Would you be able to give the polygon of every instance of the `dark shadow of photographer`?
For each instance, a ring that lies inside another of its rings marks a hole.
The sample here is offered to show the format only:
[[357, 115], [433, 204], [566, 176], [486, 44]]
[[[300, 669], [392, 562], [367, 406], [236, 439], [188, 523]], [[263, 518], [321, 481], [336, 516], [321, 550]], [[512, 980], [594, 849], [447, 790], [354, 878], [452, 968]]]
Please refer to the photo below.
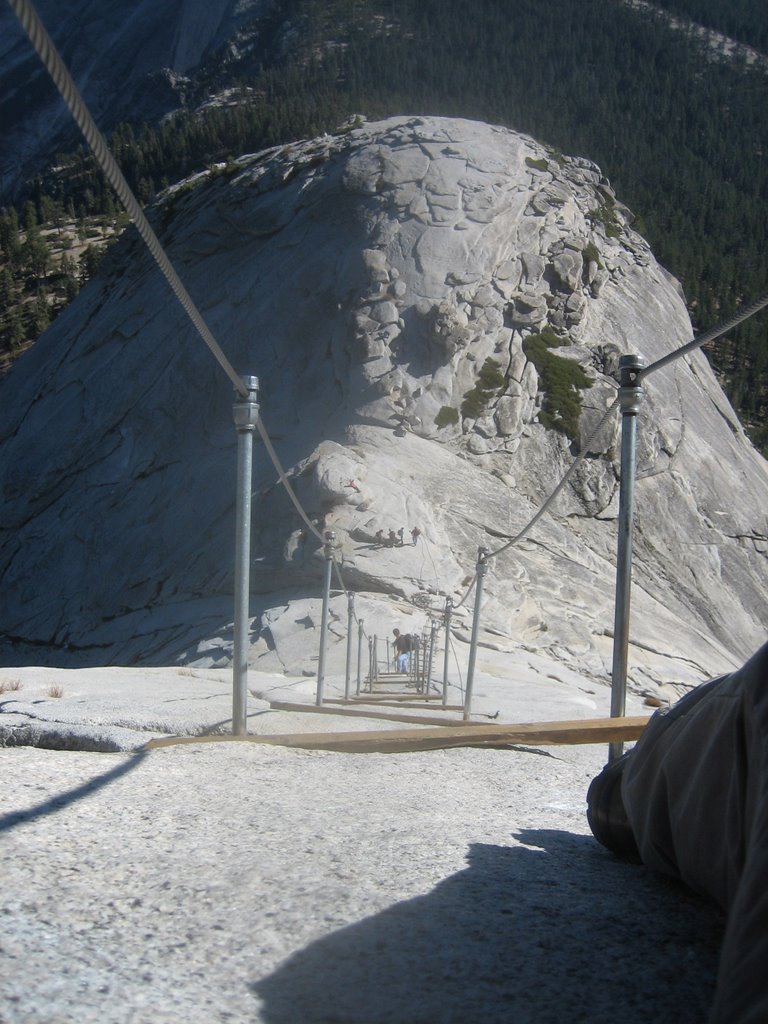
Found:
[[427, 895], [408, 900], [309, 945], [252, 987], [263, 1003], [260, 1019], [271, 1024], [465, 1024], [505, 1021], [526, 1024], [574, 1022], [640, 1024], [668, 1022], [699, 1024], [706, 1018], [714, 986], [723, 919], [713, 904], [640, 867], [617, 861], [590, 837], [563, 832], [527, 830], [517, 835], [520, 846], [471, 845], [467, 869], [441, 882]]

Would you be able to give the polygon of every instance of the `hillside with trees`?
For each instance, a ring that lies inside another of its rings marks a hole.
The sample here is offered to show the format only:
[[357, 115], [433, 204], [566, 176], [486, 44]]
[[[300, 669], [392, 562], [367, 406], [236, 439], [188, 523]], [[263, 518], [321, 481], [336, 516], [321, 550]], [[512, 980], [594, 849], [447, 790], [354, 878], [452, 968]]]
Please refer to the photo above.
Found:
[[656, 0], [656, 6], [679, 18], [688, 19], [698, 24], [715, 30], [734, 40], [753, 47], [764, 53], [768, 50], [768, 9], [762, 0], [731, 0], [727, 2], [720, 0]]
[[[689, 17], [768, 54], [768, 7], [753, 0], [665, 0], [655, 9], [612, 0], [549, 0], [479, 0], [470, 7], [462, 0], [279, 0], [254, 25], [249, 44], [212, 54], [189, 89], [188, 108], [158, 125], [120, 125], [111, 136], [114, 153], [143, 203], [180, 177], [232, 159], [238, 154], [336, 129], [350, 116], [430, 113], [475, 118], [524, 131], [563, 152], [594, 160], [636, 216], [636, 228], [649, 239], [659, 260], [681, 280], [696, 328], [702, 330], [727, 317], [740, 305], [768, 293], [768, 266], [765, 256], [768, 227], [768, 61], [748, 63], [742, 53], [713, 49], [683, 23]], [[57, 157], [56, 170], [31, 183], [23, 202], [0, 219], [0, 344], [7, 354], [28, 344], [92, 271], [99, 249], [122, 227], [115, 203], [83, 149]], [[713, 346], [708, 354], [756, 443], [768, 449], [768, 329], [761, 315]]]

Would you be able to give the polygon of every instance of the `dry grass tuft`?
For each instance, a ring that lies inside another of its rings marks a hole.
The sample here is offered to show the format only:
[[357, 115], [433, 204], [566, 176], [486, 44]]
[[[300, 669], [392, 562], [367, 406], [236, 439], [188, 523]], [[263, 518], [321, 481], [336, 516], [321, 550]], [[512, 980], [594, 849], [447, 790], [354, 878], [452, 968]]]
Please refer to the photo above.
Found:
[[51, 698], [61, 698], [64, 694], [64, 690], [62, 686], [57, 684], [51, 684], [46, 692], [46, 695]]
[[10, 680], [0, 680], [0, 695], [10, 692], [17, 692], [23, 688], [22, 682], [18, 679], [14, 679]]

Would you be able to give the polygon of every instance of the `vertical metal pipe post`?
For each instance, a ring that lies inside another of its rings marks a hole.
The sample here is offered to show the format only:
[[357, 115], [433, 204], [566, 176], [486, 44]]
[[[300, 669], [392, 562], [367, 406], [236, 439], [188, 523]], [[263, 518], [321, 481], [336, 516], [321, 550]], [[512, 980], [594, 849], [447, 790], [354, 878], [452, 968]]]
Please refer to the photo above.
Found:
[[[622, 413], [620, 486], [614, 632], [610, 717], [620, 717], [625, 714], [632, 568], [637, 415], [642, 395], [642, 388], [637, 381], [637, 374], [645, 365], [645, 361], [638, 355], [622, 356], [619, 363], [620, 377], [619, 401]], [[616, 741], [609, 744], [609, 761], [618, 758], [623, 753], [623, 742]]]
[[416, 660], [415, 664], [417, 688], [419, 693], [423, 692], [424, 672], [424, 647], [422, 641], [422, 636], [418, 635], [416, 638]]
[[425, 682], [425, 694], [429, 695], [434, 649], [435, 645], [436, 627], [435, 623], [433, 622], [430, 629], [430, 640]]
[[487, 558], [489, 550], [481, 546], [478, 551], [476, 591], [467, 675], [463, 719], [467, 722], [470, 717], [476, 659], [477, 643], [484, 582], [488, 567]]
[[330, 593], [333, 553], [333, 544], [336, 535], [332, 532], [326, 532], [325, 537], [324, 551], [325, 559], [325, 572], [321, 621], [321, 629], [317, 678], [316, 705], [321, 707], [323, 700], [323, 695], [329, 610]]
[[447, 597], [445, 607], [445, 644], [443, 670], [443, 690], [442, 703], [444, 707], [448, 705], [448, 677], [449, 655], [450, 631], [451, 619], [453, 606], [451, 597]]
[[368, 641], [369, 654], [368, 663], [368, 691], [373, 692], [373, 638], [369, 636]]
[[361, 687], [362, 663], [362, 645], [364, 629], [363, 620], [359, 618], [358, 623], [358, 638], [357, 661], [356, 691], [356, 695], [360, 694]]
[[352, 627], [354, 615], [354, 594], [348, 592], [348, 612], [347, 635], [346, 667], [345, 670], [345, 700], [350, 700], [351, 663], [352, 653]]
[[238, 438], [235, 533], [234, 600], [233, 674], [233, 735], [244, 735], [246, 731], [247, 713], [247, 674], [249, 611], [252, 471], [253, 437], [258, 417], [258, 377], [248, 375], [241, 378], [248, 391], [247, 398], [238, 395], [233, 407], [233, 415]]

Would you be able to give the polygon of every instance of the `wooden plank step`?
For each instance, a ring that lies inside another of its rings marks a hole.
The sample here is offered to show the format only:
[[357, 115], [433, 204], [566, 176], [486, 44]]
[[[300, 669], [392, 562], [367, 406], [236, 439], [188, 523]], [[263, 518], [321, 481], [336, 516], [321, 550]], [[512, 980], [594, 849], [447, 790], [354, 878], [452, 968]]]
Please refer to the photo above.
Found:
[[502, 748], [512, 745], [533, 746], [615, 742], [637, 740], [648, 722], [647, 716], [506, 725], [492, 725], [480, 724], [473, 728], [460, 727], [367, 732], [223, 736], [169, 737], [149, 741], [143, 749], [147, 750], [180, 744], [218, 742], [247, 742], [305, 749], [355, 753], [392, 753], [479, 746], [491, 748]]
[[[375, 701], [379, 699], [383, 700], [392, 699], [398, 699], [411, 697], [412, 699], [421, 696], [413, 690], [412, 695], [404, 694], [402, 690], [393, 691], [375, 690], [373, 693], [361, 694], [350, 699], [350, 703], [356, 700], [361, 700], [366, 702]], [[324, 699], [324, 703], [333, 703], [329, 699]]]
[[375, 703], [382, 701], [390, 701], [403, 702], [414, 701], [437, 702], [442, 700], [442, 694], [432, 693], [427, 695], [413, 691], [404, 694], [402, 691], [378, 692], [371, 693], [362, 693], [353, 695], [348, 702], [345, 698], [331, 699], [325, 697], [324, 704], [348, 704], [352, 702]]
[[483, 724], [478, 722], [463, 723], [456, 719], [448, 719], [426, 715], [400, 714], [383, 711], [371, 710], [372, 704], [367, 708], [359, 706], [331, 706], [326, 702], [320, 706], [313, 704], [300, 704], [291, 702], [275, 701], [270, 701], [270, 708], [274, 710], [319, 714], [378, 719], [406, 724], [441, 725], [464, 725], [473, 726]]
[[[433, 705], [426, 703], [422, 703], [416, 698], [406, 703], [398, 701], [396, 697], [388, 699], [375, 699], [368, 701], [361, 699], [352, 700], [348, 702], [343, 700], [333, 701], [324, 699], [324, 705], [333, 704], [338, 708], [351, 707], [390, 708], [394, 710], [411, 707], [422, 707], [426, 710], [458, 712], [463, 712], [463, 705]], [[395, 716], [387, 715], [386, 717], [395, 720]], [[419, 721], [425, 720], [421, 717]]]

